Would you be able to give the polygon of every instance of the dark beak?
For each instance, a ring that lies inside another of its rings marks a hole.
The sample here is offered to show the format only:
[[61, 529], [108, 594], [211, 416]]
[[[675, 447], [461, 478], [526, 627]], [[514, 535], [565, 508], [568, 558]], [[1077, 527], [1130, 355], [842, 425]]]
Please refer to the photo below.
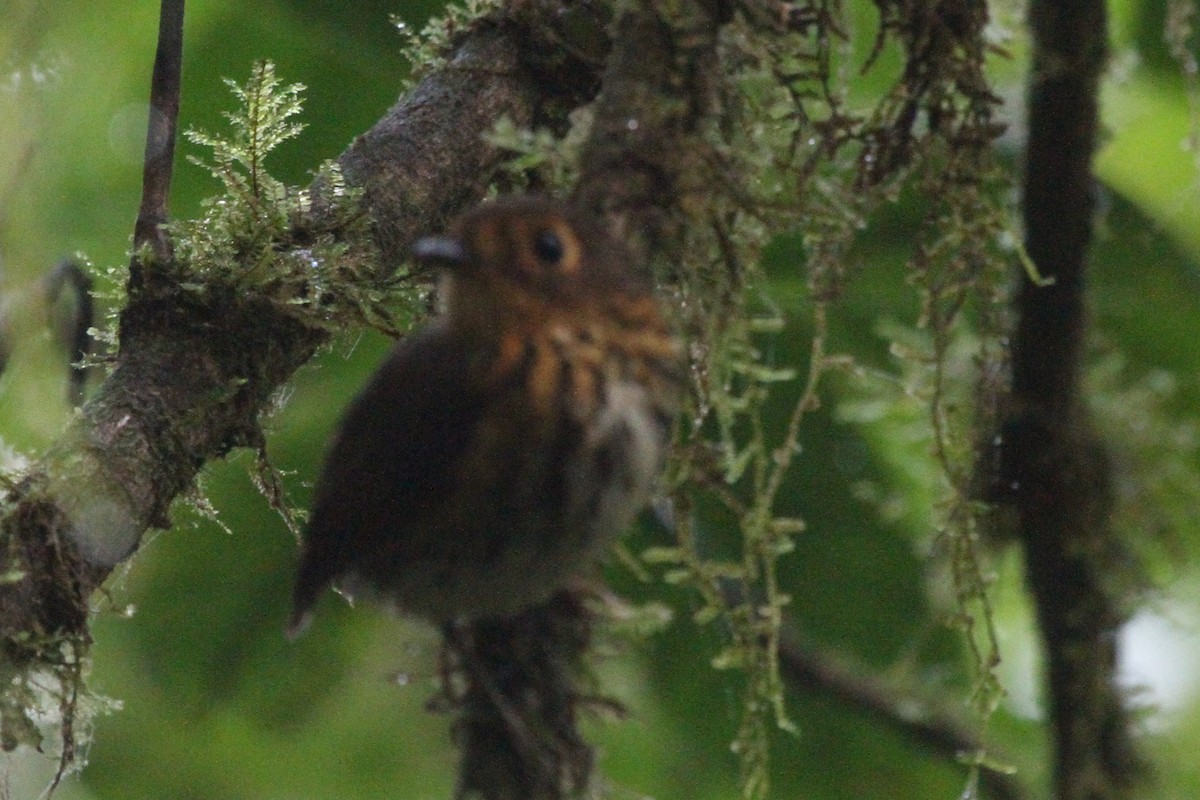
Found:
[[456, 239], [444, 236], [433, 236], [420, 239], [415, 244], [412, 251], [414, 259], [426, 266], [457, 266], [463, 264], [466, 259], [466, 252], [461, 242]]

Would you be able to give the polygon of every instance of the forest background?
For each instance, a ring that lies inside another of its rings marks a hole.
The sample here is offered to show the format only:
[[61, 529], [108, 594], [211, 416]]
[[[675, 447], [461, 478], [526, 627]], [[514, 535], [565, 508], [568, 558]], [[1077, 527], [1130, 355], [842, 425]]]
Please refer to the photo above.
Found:
[[[331, 602], [303, 640], [289, 644], [281, 634], [296, 553], [294, 537], [251, 482], [252, 452], [206, 467], [201, 485], [216, 517], [179, 506], [172, 531], [156, 535], [96, 598], [88, 703], [98, 713], [83, 752], [86, 768], [58, 790], [60, 798], [344, 798], [444, 796], [456, 762], [445, 716], [425, 711], [436, 667], [436, 636], [418, 624]], [[1089, 292], [1093, 326], [1085, 386], [1099, 427], [1112, 442], [1120, 497], [1148, 577], [1122, 633], [1122, 674], [1161, 797], [1200, 797], [1200, 605], [1196, 554], [1200, 533], [1199, 339], [1200, 198], [1195, 148], [1200, 100], [1164, 31], [1187, 35], [1179, 5], [1118, 0], [1110, 4], [1112, 50], [1101, 100], [1105, 133], [1095, 167], [1103, 184]], [[930, 697], [969, 730], [979, 724], [969, 702], [974, 679], [960, 630], [945, 623], [958, 612], [935, 541], [938, 471], [919, 399], [847, 379], [829, 381], [782, 496], [807, 525], [778, 566], [794, 624], [814, 646], [837, 654], [896, 700]], [[46, 4], [16, 0], [0, 10], [0, 290], [16, 304], [61, 257], [82, 252], [96, 276], [125, 264], [140, 191], [148, 82], [158, 22], [156, 5], [97, 0]], [[269, 166], [276, 178], [304, 186], [322, 160], [336, 157], [395, 101], [409, 67], [391, 13], [418, 29], [440, 4], [358, 2], [264, 2], [253, 7], [220, 0], [194, 0], [188, 8], [180, 127], [219, 131], [234, 102], [222, 78], [244, 82], [254, 61], [271, 59], [284, 82], [305, 84], [304, 132], [272, 153]], [[610, 648], [597, 667], [602, 689], [628, 707], [629, 719], [587, 724], [615, 797], [729, 797], [737, 790], [739, 766], [730, 748], [742, 712], [738, 671], [712, 669], [724, 632], [690, 621], [688, 591], [640, 581], [617, 563], [611, 581], [640, 600], [667, 599], [677, 614], [666, 630]], [[798, 732], [772, 736], [773, 797], [958, 797], [969, 775], [961, 760], [925, 743], [898, 711], [890, 718], [817, 684], [789, 692], [786, 709]], [[899, 202], [873, 217], [853, 256], [863, 266], [837, 304], [830, 342], [870, 366], [868, 382], [903, 387], [910, 376], [895, 344], [912, 338], [920, 300], [903, 272], [921, 210]], [[985, 549], [1005, 694], [987, 728], [988, 752], [1040, 796], [1050, 778], [1038, 642], [1017, 548], [1000, 544]], [[337, 414], [389, 345], [379, 334], [349, 331], [296, 375], [267, 425], [269, 452], [294, 502], [303, 506]], [[12, 359], [0, 380], [0, 438], [7, 458], [43, 452], [69, 419], [63, 351], [35, 313], [19, 317]], [[808, 347], [810, 302], [800, 270], [805, 241], [799, 232], [773, 240], [763, 253], [771, 303], [784, 328], [761, 341], [772, 365], [797, 365]], [[988, 61], [1006, 129], [995, 145], [1003, 161], [1017, 170], [1028, 65], [1022, 8], [995, 3], [991, 10], [998, 53]], [[188, 220], [219, 187], [208, 172], [179, 158], [172, 198], [172, 216]], [[7, 757], [10, 796], [35, 797], [56, 769], [56, 757], [22, 750]], [[663, 544], [663, 532], [647, 525], [630, 549]], [[854, 24], [871, 31], [872, 8], [848, 5]], [[782, 421], [795, 399], [786, 390], [771, 418]], [[207, 156], [200, 147], [181, 142], [181, 155]]]

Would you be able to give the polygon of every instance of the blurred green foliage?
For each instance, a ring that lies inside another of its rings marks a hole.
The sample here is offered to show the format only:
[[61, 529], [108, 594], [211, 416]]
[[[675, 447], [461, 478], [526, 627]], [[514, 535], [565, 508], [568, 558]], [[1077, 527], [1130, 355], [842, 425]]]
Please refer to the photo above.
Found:
[[[123, 707], [99, 719], [83, 773], [60, 790], [60, 798], [244, 800], [446, 796], [452, 784], [455, 758], [446, 718], [424, 711], [436, 669], [436, 636], [424, 627], [330, 600], [305, 638], [291, 645], [281, 635], [296, 552], [294, 539], [246, 477], [254, 459], [245, 452], [206, 470], [202, 489], [217, 510], [219, 524], [185, 508], [98, 597], [91, 687]], [[1159, 554], [1154, 575], [1180, 632], [1194, 642], [1200, 612], [1195, 564], [1200, 535], [1194, 422], [1200, 403], [1200, 201], [1196, 155], [1182, 148], [1190, 123], [1183, 83], [1160, 38], [1165, 11], [1160, 0], [1116, 0], [1114, 75], [1104, 93], [1109, 135], [1096, 164], [1106, 192], [1092, 282], [1097, 362], [1119, 365], [1093, 384], [1121, 466], [1130, 538]], [[124, 264], [140, 189], [140, 150], [157, 18], [156, 4], [98, 0], [10, 0], [0, 7], [0, 294], [16, 299], [61, 256], [82, 250], [98, 268]], [[807, 637], [965, 709], [968, 681], [957, 633], [941, 624], [951, 611], [942, 566], [928, 553], [931, 460], [915, 414], [898, 397], [869, 416], [845, 412], [854, 387], [835, 382], [802, 434], [803, 451], [784, 491], [781, 513], [803, 516], [808, 526], [780, 567], [795, 625]], [[181, 125], [215, 130], [230, 102], [223, 78], [243, 79], [253, 61], [271, 58], [284, 82], [306, 84], [305, 133], [272, 155], [273, 175], [301, 185], [393, 103], [407, 68], [388, 16], [395, 12], [418, 28], [441, 3], [193, 0], [188, 9]], [[614, 797], [721, 798], [733, 796], [737, 766], [728, 746], [739, 717], [738, 675], [709, 668], [721, 632], [688, 621], [695, 600], [613, 565], [612, 583], [634, 599], [668, 599], [681, 612], [666, 632], [619, 648], [598, 666], [603, 691], [627, 704], [631, 719], [591, 725]], [[776, 741], [774, 797], [951, 798], [960, 794], [965, 771], [827, 696], [796, 692], [788, 706], [800, 733]], [[891, 331], [914, 323], [917, 299], [900, 270], [920, 213], [911, 197], [872, 221], [849, 265], [853, 279], [831, 315], [831, 348], [886, 376], [902, 369], [887, 352]], [[389, 345], [380, 336], [350, 331], [294, 379], [281, 410], [268, 422], [269, 448], [294, 502], [303, 506], [336, 415]], [[997, 548], [995, 595], [1011, 699], [992, 722], [991, 740], [1036, 788], [1047, 778], [1036, 669], [1037, 651], [1015, 554]], [[66, 420], [64, 357], [29, 312], [10, 366], [0, 378], [0, 444], [34, 456], [48, 445]], [[1200, 674], [1164, 641], [1160, 657], [1184, 689], [1148, 717], [1163, 797], [1200, 797], [1200, 779], [1191, 756], [1200, 744]], [[781, 236], [765, 253], [774, 296], [789, 324], [761, 344], [774, 366], [802, 365], [809, 346], [800, 239]], [[1010, 129], [999, 146], [1017, 163], [1024, 52], [1015, 9], [997, 4], [995, 36], [1014, 56], [994, 63]], [[219, 191], [210, 175], [179, 158], [172, 214], [194, 218], [202, 198]], [[26, 753], [10, 758], [12, 797], [35, 797], [54, 769], [51, 757]], [[670, 542], [649, 523], [630, 540], [632, 550]], [[780, 426], [795, 397], [783, 390], [770, 419]], [[866, 2], [852, 14], [869, 41], [873, 16]]]

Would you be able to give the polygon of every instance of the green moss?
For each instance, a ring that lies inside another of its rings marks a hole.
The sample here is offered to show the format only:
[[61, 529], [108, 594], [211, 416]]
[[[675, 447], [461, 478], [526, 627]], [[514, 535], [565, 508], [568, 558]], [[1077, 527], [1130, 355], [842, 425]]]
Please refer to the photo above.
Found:
[[[960, 629], [975, 681], [971, 696], [983, 727], [1002, 694], [994, 669], [999, 657], [987, 593], [988, 573], [978, 542], [985, 507], [975, 500], [976, 450], [994, 420], [974, 410], [994, 408], [1003, 390], [1002, 306], [1017, 253], [1003, 245], [1012, 226], [1006, 204], [1009, 180], [992, 160], [995, 103], [984, 70], [983, 7], [949, 2], [939, 10], [957, 21], [948, 27], [885, 1], [875, 35], [854, 39], [843, 13], [826, 5], [790, 6], [786, 17], [752, 4], [722, 29], [717, 45], [719, 118], [699, 118], [691, 152], [660, 156], [683, 162], [678, 242], [656, 267], [691, 356], [689, 394], [669, 476], [678, 542], [642, 554], [664, 581], [691, 587], [701, 599], [693, 619], [726, 631], [726, 644], [712, 659], [713, 667], [743, 672], [742, 716], [732, 746], [741, 764], [743, 798], [767, 795], [771, 730], [790, 730], [777, 651], [789, 598], [778, 570], [806, 525], [789, 493], [792, 471], [806, 468], [803, 446], [812, 411], [829, 395], [829, 375], [868, 374], [853, 357], [831, 351], [829, 336], [840, 302], [865, 268], [859, 242], [883, 209], [914, 192], [931, 199], [914, 230], [907, 272], [919, 313], [894, 333], [892, 369], [882, 383], [841, 383], [864, 398], [908, 400], [910, 424], [924, 430], [926, 448], [916, 456], [928, 466], [926, 525], [953, 586], [951, 623]], [[514, 151], [515, 185], [570, 186], [586, 112], [565, 138], [499, 125], [492, 140]], [[799, 274], [802, 297], [775, 298], [759, 257], [771, 236], [798, 231], [804, 254], [791, 268]], [[773, 363], [785, 321], [803, 318], [809, 338], [799, 364]], [[683, 44], [697, 27], [687, 5], [660, 3], [655, 8]], [[863, 102], [852, 89], [850, 78], [879, 87], [873, 100]], [[975, 771], [987, 756], [979, 753], [967, 767]]]
[[444, 15], [432, 17], [420, 31], [415, 31], [398, 15], [393, 15], [392, 22], [402, 39], [404, 51], [412, 66], [405, 88], [410, 88], [430, 73], [444, 65], [458, 37], [481, 19], [502, 7], [500, 0], [463, 0], [462, 4], [447, 4]]
[[265, 299], [282, 312], [310, 326], [334, 331], [361, 324], [396, 333], [401, 327], [402, 309], [412, 309], [419, 300], [419, 292], [403, 273], [392, 273], [380, 265], [367, 218], [360, 205], [361, 191], [347, 185], [336, 162], [324, 162], [309, 188], [289, 187], [271, 176], [263, 164], [273, 148], [301, 133], [303, 126], [292, 119], [301, 112], [302, 85], [282, 86], [270, 62], [259, 62], [244, 86], [226, 80], [241, 108], [226, 115], [231, 125], [225, 135], [188, 130], [187, 139], [211, 150], [211, 161], [190, 157], [220, 180], [225, 192], [203, 202], [204, 213], [199, 219], [174, 223], [170, 233], [175, 246], [175, 262], [161, 267], [170, 270], [176, 285], [202, 296], [233, 289], [236, 297]]

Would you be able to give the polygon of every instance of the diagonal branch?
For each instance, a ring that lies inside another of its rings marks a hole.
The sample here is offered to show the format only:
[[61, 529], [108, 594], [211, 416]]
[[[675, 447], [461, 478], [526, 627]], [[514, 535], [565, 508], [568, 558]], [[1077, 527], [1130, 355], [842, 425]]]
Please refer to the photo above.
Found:
[[[785, 636], [780, 644], [780, 658], [782, 674], [793, 691], [815, 692], [830, 696], [847, 707], [863, 714], [882, 727], [890, 728], [934, 753], [951, 761], [982, 750], [984, 744], [963, 719], [930, 698], [917, 697], [900, 691], [888, 682], [823, 649], [803, 643], [796, 636]], [[989, 769], [981, 769], [980, 782], [988, 797], [997, 800], [1031, 800], [1032, 792], [1017, 777]]]
[[[111, 373], [54, 447], [7, 496], [0, 522], [0, 573], [10, 577], [0, 585], [0, 632], [9, 661], [33, 664], [52, 657], [56, 637], [86, 636], [87, 599], [117, 564], [135, 551], [146, 528], [169, 526], [168, 508], [206, 462], [261, 439], [256, 419], [278, 387], [328, 339], [327, 331], [307, 327], [270, 302], [230, 291], [209, 293], [204, 300], [167, 289], [134, 295], [122, 314], [120, 350]], [[375, 222], [375, 236], [384, 264], [396, 264], [419, 234], [438, 227], [446, 217], [480, 197], [503, 152], [483, 142], [483, 135], [503, 115], [524, 126], [532, 120], [542, 99], [540, 82], [521, 66], [521, 47], [538, 48], [539, 42], [517, 27], [483, 24], [462, 36], [449, 63], [423, 80], [340, 158], [345, 176], [365, 189], [365, 209]]]

